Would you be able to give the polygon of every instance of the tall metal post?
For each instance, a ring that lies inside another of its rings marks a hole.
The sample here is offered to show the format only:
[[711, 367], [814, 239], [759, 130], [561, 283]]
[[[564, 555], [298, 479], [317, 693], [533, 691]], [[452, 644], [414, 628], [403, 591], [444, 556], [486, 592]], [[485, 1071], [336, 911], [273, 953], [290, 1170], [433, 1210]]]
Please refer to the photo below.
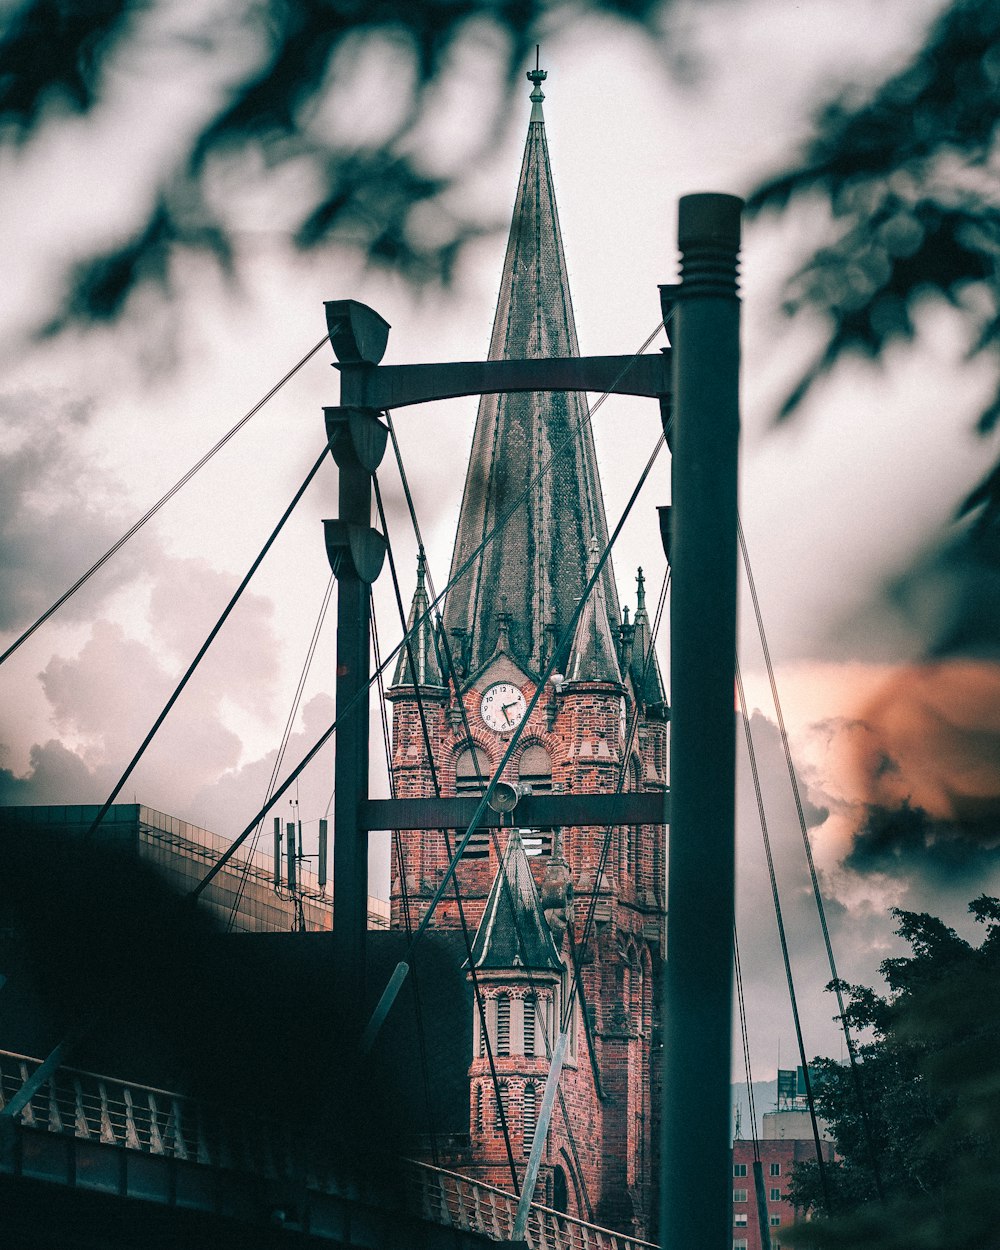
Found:
[[674, 382], [671, 651], [671, 806], [665, 1020], [664, 1126], [662, 1162], [660, 1243], [665, 1247], [727, 1250], [731, 1242], [730, 1085], [734, 900], [735, 746], [734, 669], [736, 622], [739, 306], [736, 280], [742, 200], [724, 194], [697, 194], [680, 199], [678, 232], [682, 282], [666, 295], [677, 303], [672, 330]]
[[371, 527], [372, 475], [384, 455], [388, 431], [373, 410], [356, 407], [337, 407], [324, 409], [329, 445], [339, 469], [339, 518], [324, 522], [327, 553], [338, 584], [337, 633], [335, 795], [333, 865], [333, 943], [345, 1008], [356, 1013], [346, 1024], [359, 1028], [364, 1004], [368, 885], [368, 836], [362, 820], [362, 805], [369, 795], [369, 743], [368, 688], [370, 677], [370, 586], [380, 571], [385, 551], [385, 538]]

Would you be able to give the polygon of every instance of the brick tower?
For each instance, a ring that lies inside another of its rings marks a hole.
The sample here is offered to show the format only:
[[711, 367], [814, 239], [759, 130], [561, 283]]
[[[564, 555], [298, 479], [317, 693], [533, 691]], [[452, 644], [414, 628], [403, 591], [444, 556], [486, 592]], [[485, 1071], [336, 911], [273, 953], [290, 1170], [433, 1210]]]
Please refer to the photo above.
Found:
[[[439, 629], [424, 619], [400, 658], [388, 697], [393, 702], [393, 768], [399, 797], [476, 793], [494, 773], [552, 656], [557, 672], [527, 721], [502, 780], [535, 793], [599, 793], [666, 788], [668, 707], [651, 640], [641, 569], [634, 618], [622, 612], [609, 560], [571, 633], [567, 630], [608, 533], [586, 398], [581, 393], [485, 395], [479, 406], [450, 576], [470, 564], [450, 590]], [[505, 1114], [501, 1117], [476, 1009], [469, 1060], [469, 1149], [450, 1164], [497, 1185], [510, 1187], [509, 1163], [500, 1123], [506, 1120], [519, 1170], [529, 1154], [558, 1020], [577, 972], [582, 993], [569, 1022], [569, 1046], [545, 1146], [535, 1198], [589, 1221], [640, 1235], [649, 1233], [654, 1203], [660, 988], [664, 930], [665, 831], [662, 827], [560, 828], [474, 833], [455, 872], [469, 925], [475, 933], [471, 959], [486, 1003], [486, 1020]], [[579, 354], [542, 114], [544, 71], [534, 70], [531, 114], [489, 356], [511, 359]], [[403, 869], [393, 860], [392, 925], [419, 918], [441, 881], [455, 834], [401, 832]], [[447, 895], [434, 914], [435, 929], [453, 929], [460, 923], [454, 895]], [[409, 625], [424, 618], [428, 604], [422, 555]], [[510, 511], [496, 539], [469, 560]], [[521, 495], [550, 458], [551, 467]]]

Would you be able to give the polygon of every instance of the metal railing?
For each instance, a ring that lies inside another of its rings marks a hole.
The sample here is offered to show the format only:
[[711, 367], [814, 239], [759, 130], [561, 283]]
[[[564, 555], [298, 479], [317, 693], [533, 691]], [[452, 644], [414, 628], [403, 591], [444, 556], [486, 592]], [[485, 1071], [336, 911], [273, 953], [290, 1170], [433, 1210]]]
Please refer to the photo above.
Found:
[[[235, 1169], [261, 1176], [302, 1176], [309, 1187], [327, 1192], [345, 1192], [345, 1177], [329, 1174], [311, 1144], [297, 1139], [288, 1128], [262, 1118], [234, 1117], [175, 1092], [63, 1066], [41, 1085], [17, 1117], [22, 1127], [215, 1168]], [[404, 1160], [406, 1205], [411, 1215], [439, 1224], [477, 1233], [495, 1241], [511, 1241], [518, 1200], [512, 1193], [473, 1178], [414, 1160]], [[533, 1202], [525, 1235], [530, 1250], [658, 1250], [653, 1244], [591, 1224]], [[38, 1058], [0, 1049], [0, 1112], [15, 1097], [42, 1062]]]
[[[510, 1192], [464, 1175], [408, 1159], [410, 1172], [407, 1178], [410, 1210], [428, 1220], [479, 1233], [498, 1241], [511, 1241], [518, 1204], [518, 1198]], [[586, 1222], [536, 1203], [531, 1203], [525, 1239], [531, 1250], [657, 1250], [654, 1244]]]

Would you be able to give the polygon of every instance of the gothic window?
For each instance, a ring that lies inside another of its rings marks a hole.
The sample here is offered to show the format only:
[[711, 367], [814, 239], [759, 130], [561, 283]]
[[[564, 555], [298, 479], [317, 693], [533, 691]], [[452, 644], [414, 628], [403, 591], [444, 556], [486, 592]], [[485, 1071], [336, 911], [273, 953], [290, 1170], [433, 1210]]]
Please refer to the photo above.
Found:
[[[545, 748], [537, 744], [527, 746], [521, 757], [519, 765], [519, 782], [523, 792], [538, 794], [552, 792], [552, 768], [551, 759]], [[551, 829], [522, 830], [522, 838], [526, 853], [530, 857], [552, 854], [553, 836]]]
[[527, 995], [524, 1000], [523, 1013], [523, 1054], [529, 1057], [536, 1054], [537, 1001], [537, 997], [533, 995]]
[[522, 788], [525, 792], [538, 793], [547, 793], [552, 791], [552, 766], [550, 757], [544, 747], [535, 744], [527, 747], [520, 759], [519, 777]]
[[504, 1123], [509, 1121], [509, 1093], [507, 1081], [499, 1081], [496, 1088], [497, 1100], [495, 1104], [496, 1112], [494, 1122], [495, 1131], [502, 1132]]
[[530, 1153], [534, 1139], [537, 1122], [537, 1086], [530, 1082], [524, 1086], [523, 1101], [523, 1145], [525, 1154]]
[[[465, 747], [456, 760], [456, 795], [481, 794], [492, 775], [493, 767], [488, 754], [481, 747]], [[462, 859], [485, 859], [489, 858], [490, 836], [487, 831], [476, 831], [470, 838], [462, 855]]]
[[510, 998], [506, 995], [499, 995], [496, 1000], [496, 1053], [500, 1056], [506, 1056], [510, 1054]]
[[[560, 1031], [563, 1023], [563, 1016], [570, 1002], [573, 986], [572, 974], [568, 964], [563, 963], [560, 991], [559, 1011]], [[567, 1025], [567, 1058], [574, 1062], [577, 1057], [577, 1024], [578, 1004], [574, 998]]]
[[466, 747], [456, 759], [456, 794], [481, 794], [492, 775], [492, 764], [486, 751], [478, 747]]

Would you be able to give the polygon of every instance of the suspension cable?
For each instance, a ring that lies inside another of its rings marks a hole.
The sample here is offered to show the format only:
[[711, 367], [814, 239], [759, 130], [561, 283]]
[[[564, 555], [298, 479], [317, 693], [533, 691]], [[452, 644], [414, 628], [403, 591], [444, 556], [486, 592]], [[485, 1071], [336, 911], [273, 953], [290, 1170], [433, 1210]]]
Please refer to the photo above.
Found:
[[288, 372], [162, 496], [87, 570], [0, 655], [0, 666], [43, 624], [64, 604], [151, 519], [217, 454], [322, 347], [329, 339], [325, 336]]
[[741, 714], [748, 750], [763, 840], [778, 933], [798, 1050], [803, 1070], [807, 1101], [826, 1213], [831, 1214], [831, 1199], [808, 1064], [799, 1014], [787, 940], [783, 920], [760, 782], [739, 660], [735, 657], [735, 673]]
[[751, 1125], [752, 1146], [754, 1157], [752, 1167], [757, 1223], [762, 1250], [771, 1250], [769, 1218], [764, 1186], [763, 1167], [757, 1128], [757, 1120], [750, 1054], [745, 998], [737, 929], [734, 923], [733, 933], [734, 941], [734, 965], [738, 1002], [741, 1037]]
[[219, 632], [289, 518], [323, 463], [329, 451], [325, 446], [295, 494], [204, 642], [159, 714], [136, 752], [87, 831], [85, 837], [90, 838], [100, 825], [121, 790]]
[[[425, 1106], [430, 1137], [432, 1161], [435, 1166], [440, 1166], [434, 1108], [431, 1093], [424, 1020], [418, 973], [413, 968], [413, 999], [420, 1067]], [[396, 777], [393, 762], [384, 686], [382, 673], [379, 668], [378, 687], [380, 716], [390, 794], [393, 799], [397, 797]], [[380, 665], [380, 649], [374, 599], [369, 587], [369, 601], [372, 625], [372, 642], [376, 665]], [[409, 900], [404, 888], [401, 892], [404, 908], [404, 919], [407, 935], [411, 932], [412, 926], [409, 914]], [[402, 851], [399, 830], [395, 830], [396, 848], [402, 866]]]
[[[415, 931], [407, 953], [408, 957], [426, 930], [468, 843], [479, 824], [498, 781], [517, 748], [524, 728], [538, 703], [555, 667], [556, 658], [574, 634], [588, 597], [602, 574], [613, 547], [651, 471], [665, 440], [662, 430], [620, 518], [583, 590], [583, 594], [541, 675], [539, 684], [529, 700], [522, 718], [514, 730], [507, 748], [478, 804], [468, 827], [460, 840], [424, 915]], [[389, 1009], [401, 982], [397, 979], [390, 983], [371, 1018], [363, 1036], [363, 1045], [370, 1045]]]
[[763, 621], [759, 600], [741, 520], [737, 515], [738, 538], [766, 667], [788, 774], [795, 805], [814, 898], [824, 942], [841, 1024], [848, 1053], [852, 1082], [859, 1111], [863, 1134], [877, 1196], [882, 1204], [886, 1202], [878, 1154], [875, 1146], [867, 1098], [842, 992], [842, 983], [837, 970], [825, 909], [806, 823], [802, 801]]
[[[323, 627], [335, 584], [335, 578], [331, 572], [318, 613], [277, 752], [265, 793], [265, 799], [270, 798], [282, 765], [284, 757]], [[255, 831], [250, 851], [245, 860], [227, 924], [227, 932], [232, 930], [238, 910], [242, 902], [249, 879], [251, 862], [258, 845], [263, 827], [263, 816]], [[280, 881], [280, 863], [275, 866], [275, 879]]]
[[[480, 1021], [480, 1029], [487, 1058], [514, 1191], [519, 1197], [520, 1187], [512, 1147], [506, 1110], [500, 1094], [501, 1086], [495, 1063], [487, 1022], [485, 999], [473, 958], [472, 940], [466, 917], [463, 900], [456, 872], [452, 877], [452, 882], [475, 1000]], [[435, 796], [441, 797], [440, 781], [435, 767], [428, 726], [418, 680], [418, 669], [410, 637], [406, 636], [405, 649], [414, 685], [425, 750], [429, 764]], [[387, 519], [376, 473], [372, 475], [378, 513], [383, 529], [390, 572], [402, 629], [406, 635], [406, 616], [394, 557], [388, 531]], [[452, 854], [451, 840], [446, 830], [442, 830], [449, 860]], [[413, 942], [412, 930], [408, 930], [408, 937], [411, 947]]]
[[[602, 396], [590, 411], [536, 472], [518, 497], [450, 579], [441, 592], [431, 600], [426, 610], [411, 626], [409, 636], [415, 634], [425, 621], [431, 619], [440, 602], [483, 552], [502, 532], [542, 475], [548, 471], [558, 457], [585, 429], [606, 396]], [[232, 857], [253, 830], [256, 824], [284, 794], [336, 732], [335, 720], [320, 737], [270, 799], [193, 888], [190, 897], [197, 898]], [[671, 314], [664, 321], [657, 324], [642, 346], [623, 367], [613, 385], [627, 372], [631, 364], [669, 323]], [[367, 696], [378, 675], [372, 675], [366, 689], [358, 692], [343, 713], [352, 713], [359, 702]], [[394, 661], [403, 648], [402, 639], [383, 660], [382, 671]], [[652, 466], [650, 462], [644, 471], [641, 486]]]

